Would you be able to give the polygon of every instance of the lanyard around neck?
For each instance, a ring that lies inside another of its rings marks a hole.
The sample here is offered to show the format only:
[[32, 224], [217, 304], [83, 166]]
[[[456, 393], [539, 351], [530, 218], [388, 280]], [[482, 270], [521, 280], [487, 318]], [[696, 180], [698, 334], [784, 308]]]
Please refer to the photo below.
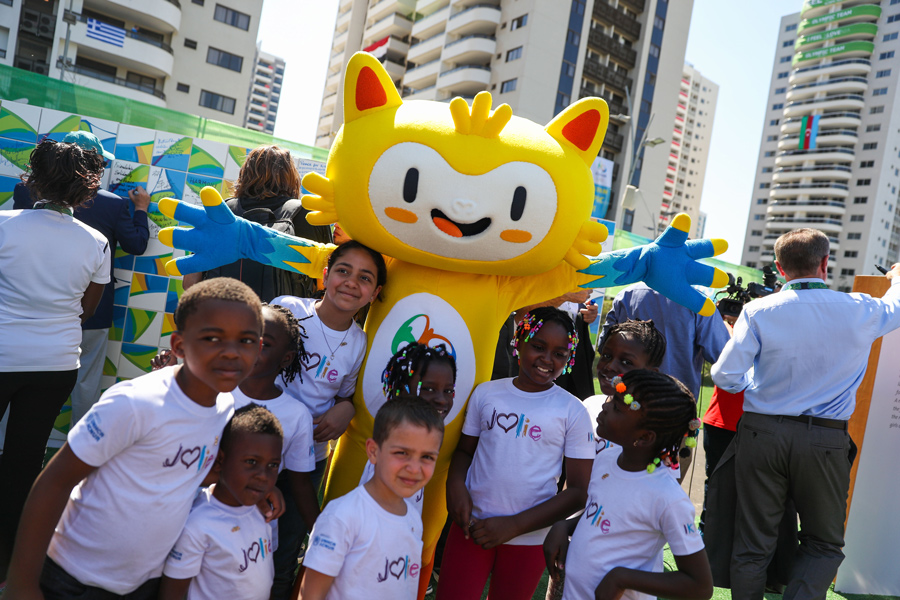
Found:
[[822, 289], [828, 289], [827, 285], [821, 282], [793, 282], [785, 285], [782, 289], [783, 291], [790, 290]]
[[35, 209], [39, 209], [52, 210], [61, 214], [64, 214], [69, 216], [73, 216], [73, 212], [71, 208], [63, 205], [47, 201], [40, 201], [35, 203], [33, 207]]

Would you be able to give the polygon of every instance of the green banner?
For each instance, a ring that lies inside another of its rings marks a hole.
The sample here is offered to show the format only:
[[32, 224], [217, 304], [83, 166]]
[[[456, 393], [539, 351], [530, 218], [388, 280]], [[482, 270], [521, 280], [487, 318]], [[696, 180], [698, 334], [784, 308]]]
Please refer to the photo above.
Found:
[[792, 66], [800, 62], [813, 59], [818, 59], [850, 52], [862, 52], [870, 54], [874, 51], [874, 43], [863, 41], [853, 41], [829, 47], [795, 54], [792, 60]]
[[869, 16], [879, 18], [882, 13], [881, 7], [876, 5], [862, 5], [830, 13], [810, 19], [801, 20], [798, 27], [798, 33], [802, 32], [806, 29], [823, 25], [844, 19], [863, 16]]
[[850, 35], [869, 35], [874, 37], [878, 31], [878, 25], [871, 23], [859, 23], [798, 37], [795, 43], [795, 48], [814, 43], [818, 43]]
[[834, 4], [845, 0], [806, 0], [803, 5], [801, 9], [801, 16], [807, 11], [814, 8], [820, 8]]

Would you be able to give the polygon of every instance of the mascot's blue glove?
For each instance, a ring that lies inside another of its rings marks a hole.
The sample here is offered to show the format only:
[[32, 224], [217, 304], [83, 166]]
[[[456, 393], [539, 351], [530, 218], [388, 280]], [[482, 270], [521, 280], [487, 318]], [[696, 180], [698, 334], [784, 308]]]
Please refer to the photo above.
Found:
[[158, 238], [164, 244], [194, 253], [171, 261], [166, 264], [167, 274], [175, 276], [204, 271], [242, 259], [247, 259], [278, 268], [295, 271], [314, 277], [321, 277], [327, 258], [334, 246], [319, 244], [285, 234], [235, 216], [224, 202], [218, 191], [211, 187], [204, 187], [200, 194], [204, 209], [169, 198], [161, 199], [158, 204], [160, 212], [194, 228], [172, 227], [160, 230]]
[[642, 281], [652, 288], [674, 301], [703, 316], [712, 316], [716, 309], [713, 301], [691, 286], [721, 287], [728, 284], [728, 277], [725, 271], [697, 262], [698, 259], [712, 257], [727, 250], [727, 242], [722, 239], [687, 240], [691, 223], [690, 216], [680, 213], [658, 239], [647, 245], [605, 253], [589, 266], [578, 272], [599, 277], [580, 286], [584, 288], [609, 287]]

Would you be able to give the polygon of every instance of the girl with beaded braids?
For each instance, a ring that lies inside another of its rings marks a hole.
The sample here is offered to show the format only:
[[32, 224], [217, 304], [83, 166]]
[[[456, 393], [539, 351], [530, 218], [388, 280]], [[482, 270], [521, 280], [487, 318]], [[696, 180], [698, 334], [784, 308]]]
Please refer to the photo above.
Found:
[[[597, 420], [597, 434], [616, 445], [597, 455], [593, 465], [584, 512], [576, 518], [554, 524], [544, 543], [545, 563], [554, 578], [564, 566], [566, 577], [562, 600], [590, 598], [623, 598], [633, 600], [650, 596], [705, 600], [712, 595], [712, 577], [702, 539], [696, 527], [693, 503], [678, 483], [664, 472], [668, 467], [677, 468], [677, 455], [683, 439], [694, 446], [699, 426], [694, 398], [685, 386], [670, 376], [640, 368], [615, 378], [614, 391]], [[678, 571], [663, 573], [662, 551], [666, 542], [670, 545]]]
[[443, 343], [433, 347], [419, 343], [412, 343], [405, 346], [392, 356], [381, 376], [385, 397], [389, 400], [402, 394], [407, 394], [421, 398], [433, 406], [444, 419], [453, 406], [455, 392], [456, 370], [456, 360]]
[[[480, 599], [486, 582], [490, 576], [490, 597], [524, 600], [532, 598], [544, 569], [541, 544], [549, 525], [576, 512], [584, 503], [594, 445], [590, 417], [579, 399], [554, 384], [554, 380], [571, 365], [578, 339], [571, 318], [564, 312], [552, 307], [539, 307], [526, 314], [517, 327], [514, 345], [519, 367], [519, 376], [480, 384], [470, 398], [460, 440], [451, 460], [447, 485], [448, 509], [452, 522], [442, 561], [438, 600], [475, 600]], [[564, 459], [567, 473], [567, 488], [557, 494], [557, 485]]]

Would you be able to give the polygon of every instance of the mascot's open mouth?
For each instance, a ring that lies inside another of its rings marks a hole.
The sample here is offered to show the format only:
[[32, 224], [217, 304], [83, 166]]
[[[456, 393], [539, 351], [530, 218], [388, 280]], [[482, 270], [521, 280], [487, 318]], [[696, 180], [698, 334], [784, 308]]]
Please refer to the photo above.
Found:
[[459, 223], [452, 220], [439, 210], [433, 209], [431, 212], [431, 217], [435, 225], [443, 232], [452, 237], [458, 238], [471, 236], [479, 234], [485, 231], [491, 225], [491, 219], [486, 217], [479, 220], [473, 223]]

